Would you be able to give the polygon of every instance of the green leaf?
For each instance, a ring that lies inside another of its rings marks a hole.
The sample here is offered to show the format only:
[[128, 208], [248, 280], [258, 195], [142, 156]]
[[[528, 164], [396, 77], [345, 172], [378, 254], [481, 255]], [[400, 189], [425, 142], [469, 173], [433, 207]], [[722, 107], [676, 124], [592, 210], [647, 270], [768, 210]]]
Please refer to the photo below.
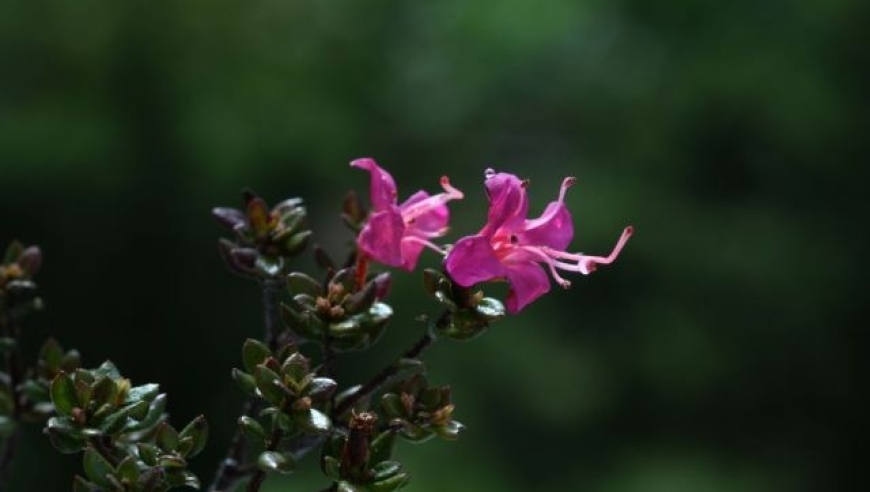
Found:
[[179, 439], [192, 438], [193, 442], [191, 450], [183, 455], [187, 458], [195, 456], [203, 450], [208, 439], [209, 427], [207, 422], [203, 415], [199, 415], [190, 422], [179, 434]]
[[255, 437], [264, 440], [266, 439], [266, 434], [265, 430], [259, 422], [250, 416], [242, 416], [238, 419], [238, 423], [244, 434], [250, 439]]
[[186, 470], [176, 471], [168, 473], [166, 479], [169, 484], [173, 486], [184, 486], [196, 489], [200, 489], [201, 485], [197, 476], [191, 472]]
[[160, 452], [159, 448], [153, 444], [147, 443], [138, 443], [137, 446], [139, 456], [146, 465], [151, 466], [156, 466], [158, 456]]
[[317, 280], [303, 273], [297, 272], [293, 272], [287, 275], [287, 284], [291, 294], [293, 295], [302, 293], [317, 297], [322, 294], [323, 288]]
[[348, 482], [344, 481], [340, 481], [337, 485], [336, 490], [338, 492], [362, 492], [362, 490], [356, 487]]
[[108, 460], [92, 447], [88, 447], [85, 451], [83, 457], [83, 465], [86, 476], [91, 481], [102, 487], [111, 487], [112, 483], [108, 476], [114, 473], [114, 468]]
[[410, 475], [406, 473], [398, 473], [382, 480], [375, 481], [367, 486], [367, 492], [392, 492], [400, 489], [406, 486], [410, 481]]
[[145, 401], [141, 401], [126, 406], [115, 412], [110, 414], [99, 424], [99, 428], [107, 435], [114, 435], [122, 431], [128, 423], [129, 419], [142, 420], [147, 414], [149, 407], [149, 403]]
[[305, 432], [313, 434], [321, 434], [329, 432], [332, 427], [331, 421], [328, 416], [316, 409], [311, 409], [306, 412], [294, 415], [295, 421]]
[[166, 422], [163, 422], [158, 429], [155, 440], [156, 444], [165, 452], [171, 452], [175, 450], [178, 445], [179, 434], [172, 426]]
[[63, 454], [74, 454], [79, 452], [86, 447], [86, 438], [72, 434], [50, 425], [45, 430], [51, 443], [57, 451]]
[[257, 386], [254, 376], [233, 367], [231, 374], [233, 378], [239, 386], [242, 391], [249, 396], [257, 396]]
[[283, 385], [281, 379], [276, 373], [262, 364], [256, 366], [254, 375], [257, 387], [264, 398], [270, 403], [277, 406], [282, 406], [286, 393], [279, 388]]
[[87, 408], [93, 394], [93, 387], [87, 383], [77, 379], [74, 383], [76, 395], [76, 399], [79, 407], [83, 409]]
[[408, 417], [404, 404], [403, 404], [399, 395], [395, 393], [386, 393], [381, 398], [381, 406], [389, 418], [403, 418]]
[[123, 459], [116, 469], [117, 478], [123, 482], [124, 481], [131, 484], [136, 482], [140, 476], [136, 458], [132, 456], [128, 456]]
[[374, 463], [378, 463], [389, 460], [392, 457], [397, 439], [395, 430], [387, 429], [376, 437], [370, 444], [370, 462]]
[[475, 308], [479, 316], [488, 322], [493, 322], [505, 316], [505, 307], [499, 300], [489, 297], [485, 297], [479, 301]]
[[39, 351], [38, 358], [46, 372], [51, 375], [58, 371], [60, 368], [61, 362], [64, 355], [63, 350], [59, 343], [53, 338], [49, 338], [41, 347]]
[[307, 395], [313, 399], [322, 399], [327, 398], [333, 394], [337, 388], [337, 384], [333, 379], [322, 377], [314, 377], [305, 389]]
[[244, 342], [242, 352], [244, 366], [247, 372], [252, 373], [255, 371], [256, 366], [263, 363], [268, 358], [273, 355], [266, 345], [259, 341], [249, 338]]
[[160, 394], [151, 402], [146, 415], [138, 422], [131, 422], [126, 429], [128, 432], [143, 431], [151, 428], [158, 424], [164, 416], [167, 400], [166, 394]]
[[105, 361], [102, 365], [93, 371], [96, 376], [104, 376], [113, 379], [121, 379], [122, 375], [114, 364], [110, 361]]
[[113, 406], [118, 393], [118, 388], [114, 380], [105, 376], [101, 376], [93, 385], [93, 390], [92, 399], [96, 407], [99, 408], [107, 404]]
[[374, 481], [380, 481], [394, 476], [400, 472], [402, 468], [401, 464], [397, 461], [388, 460], [376, 463], [372, 468], [373, 478]]
[[129, 390], [126, 401], [130, 403], [141, 401], [151, 402], [159, 393], [159, 385], [151, 383], [134, 387]]
[[76, 388], [71, 378], [66, 373], [59, 373], [52, 381], [50, 388], [52, 402], [58, 414], [68, 417], [72, 414], [73, 409], [76, 408], [78, 401], [77, 402]]
[[260, 454], [257, 461], [258, 466], [263, 470], [269, 472], [275, 472], [285, 474], [292, 473], [295, 469], [295, 461], [289, 453], [282, 453], [274, 451], [265, 451]]

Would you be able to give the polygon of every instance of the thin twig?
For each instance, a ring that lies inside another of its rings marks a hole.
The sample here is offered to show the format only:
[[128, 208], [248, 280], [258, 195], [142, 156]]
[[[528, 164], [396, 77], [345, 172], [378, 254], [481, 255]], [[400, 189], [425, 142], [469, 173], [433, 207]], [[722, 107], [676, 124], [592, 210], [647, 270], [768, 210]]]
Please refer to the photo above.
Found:
[[[262, 484], [266, 477], [266, 473], [263, 469], [257, 468], [253, 474], [246, 488], [246, 492], [258, 492]], [[284, 437], [284, 433], [280, 428], [276, 427], [271, 435], [267, 446], [266, 451], [276, 451], [281, 442]]]
[[[397, 374], [401, 367], [398, 360], [382, 370], [360, 388], [357, 392], [345, 399], [333, 409], [333, 418], [339, 417], [353, 407], [358, 402], [378, 389], [390, 378]], [[428, 347], [433, 343], [434, 339], [427, 331], [415, 344], [402, 355], [401, 359], [416, 359]]]
[[[209, 492], [226, 492], [234, 489], [239, 480], [253, 473], [251, 468], [242, 464], [247, 454], [247, 440], [239, 426], [231, 439], [226, 456], [222, 461], [209, 488]], [[283, 284], [279, 281], [266, 279], [262, 281], [261, 286], [264, 317], [264, 340], [272, 351], [276, 351], [278, 347], [280, 319], [279, 298]], [[259, 405], [255, 397], [251, 397], [243, 404], [241, 416], [254, 416], [259, 410]]]

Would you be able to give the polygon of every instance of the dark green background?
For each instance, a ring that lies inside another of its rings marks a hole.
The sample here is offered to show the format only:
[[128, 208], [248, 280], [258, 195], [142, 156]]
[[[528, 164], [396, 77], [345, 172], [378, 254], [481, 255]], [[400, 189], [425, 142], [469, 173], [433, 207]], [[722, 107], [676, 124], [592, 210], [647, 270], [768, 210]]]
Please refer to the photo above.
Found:
[[[248, 185], [273, 202], [297, 194], [307, 199], [318, 240], [340, 256], [352, 238], [337, 222], [340, 200], [350, 187], [365, 193], [368, 176], [346, 165], [354, 157], [372, 155], [395, 174], [403, 196], [423, 187], [432, 191], [445, 173], [468, 197], [456, 206], [452, 239], [478, 229], [485, 215], [481, 174], [488, 165], [530, 178], [535, 212], [555, 197], [563, 175], [579, 177], [568, 199], [576, 224], [575, 250], [605, 254], [626, 223], [638, 231], [617, 263], [551, 294], [470, 344], [440, 343], [430, 353], [433, 381], [454, 384], [458, 418], [469, 426], [460, 442], [403, 447], [400, 453], [414, 476], [409, 491], [492, 491], [565, 490], [614, 492], [847, 490], [858, 478], [866, 408], [858, 403], [865, 381], [867, 348], [861, 210], [866, 204], [869, 3], [858, 1], [456, 1], [124, 1], [3, 0], [0, 4], [0, 244], [15, 238], [42, 245], [46, 259], [39, 279], [48, 310], [27, 322], [28, 351], [49, 334], [82, 351], [89, 366], [111, 357], [134, 382], [158, 381], [169, 392], [172, 417], [180, 423], [204, 412], [215, 429], [210, 445], [193, 466], [207, 481], [225, 445], [241, 400], [229, 377], [243, 339], [261, 332], [257, 287], [224, 271], [214, 245], [221, 231], [209, 216], [211, 206], [239, 204], [238, 190]], [[342, 371], [347, 384], [364, 379], [419, 335], [415, 315], [437, 309], [418, 291], [419, 276], [402, 274], [395, 277], [396, 319], [374, 351], [351, 356]], [[37, 429], [32, 429], [16, 463], [16, 491], [66, 490], [79, 459], [54, 455]], [[315, 491], [326, 485], [310, 463], [296, 481], [270, 481], [269, 490]]]

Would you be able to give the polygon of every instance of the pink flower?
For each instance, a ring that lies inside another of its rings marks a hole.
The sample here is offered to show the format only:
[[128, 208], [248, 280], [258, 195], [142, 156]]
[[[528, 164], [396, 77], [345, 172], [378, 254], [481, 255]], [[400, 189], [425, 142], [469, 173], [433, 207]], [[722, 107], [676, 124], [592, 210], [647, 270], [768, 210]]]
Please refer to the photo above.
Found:
[[443, 249], [434, 244], [430, 240], [444, 235], [448, 230], [449, 213], [446, 203], [451, 200], [463, 198], [463, 193], [450, 185], [449, 179], [445, 176], [440, 179], [441, 187], [446, 191], [431, 196], [422, 190], [415, 193], [401, 204], [397, 206], [397, 190], [392, 176], [376, 164], [375, 160], [368, 158], [361, 158], [351, 162], [351, 166], [368, 170], [371, 177], [371, 202], [372, 210], [367, 222], [357, 238], [358, 247], [366, 257], [383, 264], [404, 269], [409, 271], [413, 270], [424, 247], [429, 247], [443, 254]]
[[566, 289], [571, 283], [560, 276], [558, 270], [571, 271], [589, 275], [600, 264], [609, 264], [615, 260], [633, 231], [631, 226], [625, 228], [616, 245], [608, 256], [591, 256], [564, 251], [573, 238], [572, 218], [563, 201], [567, 189], [575, 183], [575, 178], [565, 178], [561, 186], [558, 200], [550, 203], [539, 218], [527, 220], [528, 210], [527, 183], [510, 174], [499, 173], [487, 168], [485, 185], [490, 204], [487, 222], [479, 234], [462, 238], [450, 250], [445, 260], [445, 267], [455, 282], [464, 287], [491, 280], [506, 279], [510, 286], [506, 305], [509, 313], [517, 313], [527, 305], [550, 290], [550, 284], [544, 265], [556, 282]]

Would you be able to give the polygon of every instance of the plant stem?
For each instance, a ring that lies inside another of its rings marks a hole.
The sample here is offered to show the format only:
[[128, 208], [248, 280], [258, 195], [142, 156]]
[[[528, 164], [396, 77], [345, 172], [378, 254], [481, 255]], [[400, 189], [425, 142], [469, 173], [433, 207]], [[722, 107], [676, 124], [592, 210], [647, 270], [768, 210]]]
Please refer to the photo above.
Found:
[[[246, 492], [258, 492], [266, 477], [266, 472], [258, 467], [254, 472], [246, 488]], [[281, 429], [276, 427], [271, 435], [266, 451], [276, 451], [281, 442], [284, 437], [284, 433]]]
[[[222, 461], [209, 488], [209, 492], [224, 492], [233, 490], [239, 480], [252, 473], [250, 469], [241, 465], [247, 452], [247, 440], [239, 426], [231, 439], [226, 456]], [[273, 352], [277, 351], [279, 340], [279, 329], [280, 323], [279, 298], [283, 285], [281, 281], [266, 279], [261, 282], [261, 287], [264, 318], [264, 332], [263, 339]], [[256, 398], [251, 397], [242, 406], [241, 416], [255, 416], [259, 409]]]
[[[339, 405], [335, 407], [332, 413], [333, 418], [339, 417], [352, 408], [355, 404], [381, 387], [386, 381], [397, 373], [400, 369], [399, 360], [383, 369], [351, 396], [342, 401]], [[414, 359], [418, 358], [420, 354], [434, 342], [434, 338], [427, 331], [415, 344], [402, 355], [400, 359]]]

